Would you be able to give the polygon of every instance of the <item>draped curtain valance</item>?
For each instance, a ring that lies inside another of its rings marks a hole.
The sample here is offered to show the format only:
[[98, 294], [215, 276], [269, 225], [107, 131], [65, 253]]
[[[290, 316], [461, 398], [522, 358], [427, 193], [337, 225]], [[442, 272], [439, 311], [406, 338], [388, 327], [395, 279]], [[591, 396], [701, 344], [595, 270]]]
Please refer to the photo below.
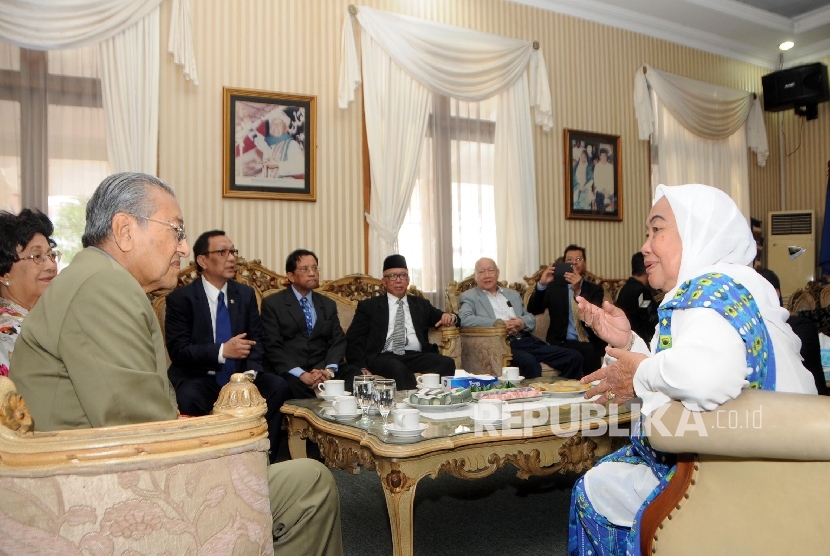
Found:
[[673, 117], [690, 132], [705, 139], [725, 139], [731, 136], [747, 123], [747, 146], [756, 153], [758, 164], [764, 166], [769, 153], [768, 143], [761, 105], [755, 94], [656, 70], [645, 64], [642, 72], [639, 68], [635, 74], [634, 98], [636, 114], [639, 126], [639, 138], [647, 141], [654, 132], [654, 113], [649, 92], [650, 87]]
[[[68, 49], [101, 42], [122, 32], [148, 16], [161, 4], [162, 0], [74, 0], [70, 2], [51, 0], [0, 0], [0, 40], [25, 48], [35, 50], [47, 50]], [[198, 84], [192, 44], [192, 31], [189, 0], [173, 0], [168, 48], [176, 64], [181, 65], [186, 79]]]
[[518, 279], [539, 264], [531, 115], [532, 106], [535, 122], [547, 131], [553, 126], [549, 83], [544, 58], [531, 42], [508, 38], [367, 8], [360, 6], [354, 17], [361, 27], [362, 66], [357, 51], [351, 18], [347, 15], [343, 27], [338, 102], [344, 110], [353, 101], [355, 88], [362, 83], [372, 184], [371, 213], [366, 215], [370, 228], [370, 273], [380, 272], [383, 258], [396, 250], [395, 242], [412, 195], [433, 93], [471, 102], [498, 97], [495, 143], [495, 190], [499, 236], [496, 251], [505, 279]]

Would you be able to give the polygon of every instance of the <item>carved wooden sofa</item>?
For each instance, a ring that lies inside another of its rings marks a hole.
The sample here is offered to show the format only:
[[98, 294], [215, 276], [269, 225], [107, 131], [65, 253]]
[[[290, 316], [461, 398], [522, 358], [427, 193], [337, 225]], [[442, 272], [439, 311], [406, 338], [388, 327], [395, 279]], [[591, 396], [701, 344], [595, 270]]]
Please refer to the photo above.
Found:
[[[791, 394], [745, 389], [739, 397], [724, 404], [714, 411], [698, 413], [699, 427], [679, 402], [672, 402], [663, 416], [650, 419], [647, 431], [652, 445], [659, 450], [680, 454], [677, 471], [669, 486], [650, 506], [644, 515], [641, 554], [665, 554], [670, 556], [757, 554], [823, 554], [828, 552], [825, 516], [830, 490], [830, 402], [825, 396]], [[652, 425], [656, 418], [663, 427]]]
[[[315, 291], [333, 300], [337, 304], [339, 319], [345, 332], [353, 319], [359, 301], [372, 297], [386, 294], [380, 279], [361, 274], [353, 274], [345, 277], [325, 282]], [[236, 267], [236, 281], [253, 287], [260, 307], [263, 298], [291, 286], [287, 277], [264, 267], [259, 260], [248, 261], [238, 257]], [[460, 368], [461, 352], [458, 329], [454, 327], [431, 328], [429, 332], [429, 341], [439, 346], [439, 352], [456, 360], [456, 368]], [[164, 325], [167, 295], [172, 290], [159, 290], [148, 295], [164, 332]], [[177, 287], [185, 285], [198, 278], [195, 262], [181, 271]], [[424, 294], [412, 285], [407, 293], [423, 298]]]
[[0, 554], [204, 554], [273, 555], [271, 517], [267, 483], [268, 443], [264, 400], [244, 375], [235, 375], [219, 396], [213, 415], [169, 421], [92, 429], [51, 432], [33, 432], [29, 412], [8, 377], [0, 378]]
[[[512, 352], [506, 338], [506, 329], [503, 321], [497, 320], [493, 327], [467, 327], [460, 329], [461, 345], [461, 366], [467, 371], [476, 374], [500, 375], [502, 366], [507, 366], [512, 358]], [[460, 296], [464, 292], [477, 286], [472, 275], [459, 282], [451, 281], [446, 289], [447, 305], [450, 311], [457, 313], [460, 308]], [[505, 281], [498, 282], [501, 287], [513, 289], [521, 295], [526, 307], [539, 279], [547, 266], [543, 266], [531, 276], [524, 276], [524, 283], [516, 282], [509, 284]], [[602, 285], [605, 298], [613, 303], [626, 280], [604, 280], [591, 273], [586, 273], [585, 280]], [[536, 317], [536, 327], [532, 333], [543, 340], [545, 340], [550, 322], [548, 310]], [[558, 371], [542, 363], [542, 376], [558, 376]]]

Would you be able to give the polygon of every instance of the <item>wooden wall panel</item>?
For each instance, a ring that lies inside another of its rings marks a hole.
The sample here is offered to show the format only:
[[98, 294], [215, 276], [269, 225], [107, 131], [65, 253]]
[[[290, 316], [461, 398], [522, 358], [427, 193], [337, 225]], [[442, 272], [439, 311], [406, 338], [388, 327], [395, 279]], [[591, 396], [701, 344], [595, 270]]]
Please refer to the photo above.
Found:
[[[192, 237], [209, 228], [225, 228], [245, 256], [261, 258], [267, 266], [281, 270], [286, 254], [300, 246], [317, 251], [325, 279], [363, 270], [364, 252], [363, 237], [360, 97], [345, 111], [336, 107], [342, 21], [349, 2], [342, 0], [202, 0], [192, 3], [195, 49], [200, 85], [187, 84], [170, 61], [162, 65], [159, 174], [177, 189]], [[633, 76], [644, 62], [662, 70], [760, 93], [763, 68], [618, 29], [502, 0], [366, 0], [358, 4], [527, 40], [539, 40], [548, 67], [553, 98], [554, 130], [534, 129], [537, 205], [526, 210], [537, 210], [540, 226], [540, 260], [554, 259], [568, 243], [577, 242], [589, 248], [589, 268], [602, 276], [627, 277], [630, 255], [641, 246], [650, 201], [648, 143], [638, 140], [633, 104]], [[317, 203], [222, 199], [222, 86], [316, 95], [318, 99]], [[564, 214], [563, 127], [622, 136], [624, 219], [621, 223], [566, 220]], [[787, 209], [823, 202], [824, 171], [828, 157], [828, 106], [822, 104], [818, 121], [805, 123], [803, 146], [786, 160]], [[752, 214], [762, 219], [767, 211], [780, 209], [777, 114], [766, 114], [771, 152], [766, 168], [750, 163]], [[790, 151], [800, 122], [785, 112], [784, 126]], [[164, 4], [162, 37], [166, 35], [169, 6]]]

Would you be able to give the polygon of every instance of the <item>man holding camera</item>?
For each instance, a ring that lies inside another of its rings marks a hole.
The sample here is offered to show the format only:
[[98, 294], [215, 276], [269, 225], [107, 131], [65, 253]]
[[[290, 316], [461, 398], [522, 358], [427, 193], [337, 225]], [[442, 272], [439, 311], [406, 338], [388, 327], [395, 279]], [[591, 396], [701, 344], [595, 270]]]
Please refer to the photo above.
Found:
[[582, 372], [585, 376], [600, 368], [606, 344], [594, 334], [592, 330], [579, 320], [575, 300], [578, 295], [601, 308], [603, 300], [603, 289], [597, 284], [591, 283], [583, 279], [586, 269], [586, 248], [572, 244], [565, 249], [564, 258], [565, 262], [551, 264], [542, 274], [528, 303], [528, 311], [536, 315], [541, 314], [548, 308], [550, 320], [546, 340], [549, 344], [576, 350], [582, 354], [583, 360]]

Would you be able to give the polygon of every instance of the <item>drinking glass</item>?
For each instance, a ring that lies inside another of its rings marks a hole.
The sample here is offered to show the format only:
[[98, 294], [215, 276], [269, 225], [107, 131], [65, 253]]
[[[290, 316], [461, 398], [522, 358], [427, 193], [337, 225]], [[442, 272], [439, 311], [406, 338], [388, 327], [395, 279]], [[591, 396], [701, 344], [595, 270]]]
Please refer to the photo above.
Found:
[[383, 379], [379, 378], [375, 380], [373, 398], [383, 419], [383, 428], [384, 434], [387, 430], [387, 418], [395, 402], [396, 390], [396, 383], [394, 379]]
[[373, 401], [373, 397], [374, 383], [377, 377], [369, 375], [360, 375], [354, 377], [353, 384], [353, 393], [357, 400], [363, 414], [359, 422], [360, 424], [367, 425], [371, 422], [368, 416], [368, 411]]

